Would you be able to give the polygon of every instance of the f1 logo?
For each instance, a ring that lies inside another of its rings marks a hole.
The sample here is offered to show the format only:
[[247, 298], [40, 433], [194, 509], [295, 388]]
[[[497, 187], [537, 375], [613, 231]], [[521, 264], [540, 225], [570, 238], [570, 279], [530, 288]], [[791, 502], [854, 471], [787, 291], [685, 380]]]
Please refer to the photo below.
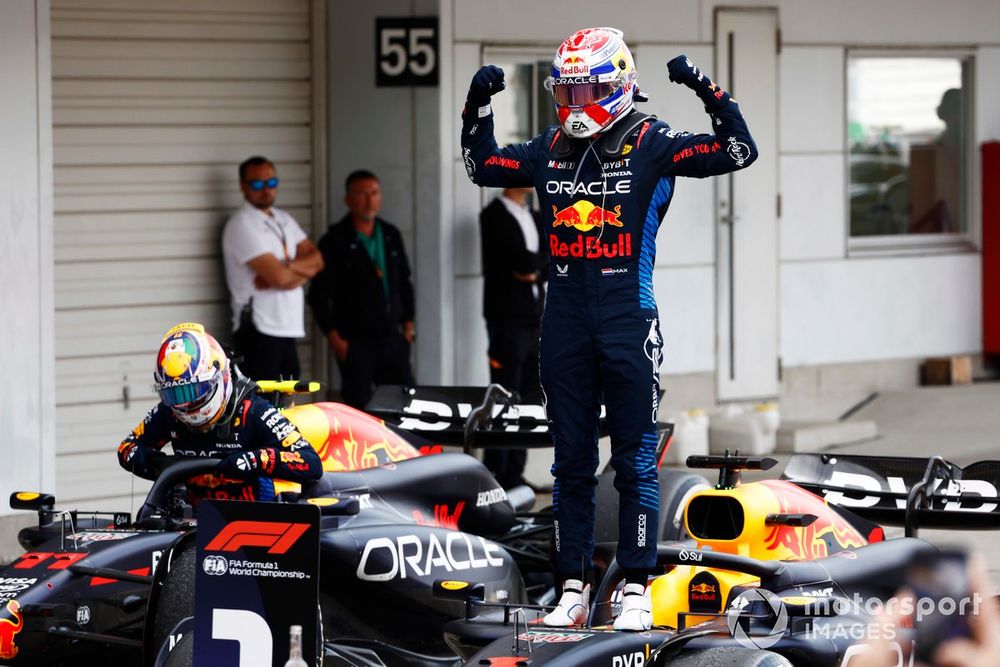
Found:
[[235, 521], [226, 525], [205, 547], [205, 551], [215, 551], [232, 552], [246, 546], [267, 547], [270, 554], [285, 554], [309, 528], [309, 524], [259, 521]]

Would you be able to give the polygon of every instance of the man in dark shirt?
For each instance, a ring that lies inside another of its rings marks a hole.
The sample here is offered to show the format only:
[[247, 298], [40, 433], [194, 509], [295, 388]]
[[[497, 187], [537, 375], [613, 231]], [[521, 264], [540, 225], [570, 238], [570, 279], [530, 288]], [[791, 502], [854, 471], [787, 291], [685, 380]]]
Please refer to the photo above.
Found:
[[[484, 311], [489, 341], [490, 380], [522, 395], [540, 391], [538, 371], [538, 349], [539, 331], [548, 261], [540, 240], [543, 236], [539, 216], [525, 204], [532, 188], [507, 188], [480, 213], [484, 285]], [[526, 450], [488, 449], [484, 455], [484, 463], [505, 489], [525, 483], [522, 476], [526, 460]]]
[[378, 178], [370, 171], [358, 170], [347, 176], [345, 200], [349, 213], [331, 227], [318, 243], [326, 267], [314, 278], [308, 293], [308, 300], [318, 325], [325, 335], [339, 365], [342, 377], [342, 400], [351, 406], [362, 408], [368, 403], [376, 384], [412, 384], [414, 380], [410, 363], [410, 348], [415, 336], [415, 304], [410, 269], [399, 230], [393, 225], [377, 216], [381, 205], [381, 193]]

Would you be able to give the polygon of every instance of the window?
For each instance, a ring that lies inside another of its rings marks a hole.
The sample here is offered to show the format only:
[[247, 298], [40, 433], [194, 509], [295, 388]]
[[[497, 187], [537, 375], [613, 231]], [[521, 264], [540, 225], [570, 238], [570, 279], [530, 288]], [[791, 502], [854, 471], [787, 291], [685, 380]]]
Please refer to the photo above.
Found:
[[540, 60], [515, 58], [509, 55], [486, 62], [493, 62], [505, 71], [506, 90], [492, 98], [491, 103], [495, 113], [495, 134], [498, 145], [503, 146], [509, 144], [522, 142], [532, 138], [548, 126], [557, 123], [553, 101], [550, 93], [544, 89], [544, 80], [549, 74], [551, 59]]
[[[539, 134], [544, 128], [558, 123], [551, 94], [544, 87], [544, 80], [550, 74], [551, 57], [529, 51], [513, 52], [503, 49], [486, 51], [483, 62], [495, 64], [504, 70], [506, 89], [491, 99], [491, 105], [494, 111], [494, 133], [498, 145], [502, 147], [506, 145], [524, 142]], [[483, 205], [500, 193], [499, 189], [483, 188], [481, 196]]]
[[958, 57], [851, 56], [847, 68], [847, 114], [849, 225], [852, 247], [900, 243], [924, 244], [963, 238], [969, 232], [968, 159], [970, 59]]

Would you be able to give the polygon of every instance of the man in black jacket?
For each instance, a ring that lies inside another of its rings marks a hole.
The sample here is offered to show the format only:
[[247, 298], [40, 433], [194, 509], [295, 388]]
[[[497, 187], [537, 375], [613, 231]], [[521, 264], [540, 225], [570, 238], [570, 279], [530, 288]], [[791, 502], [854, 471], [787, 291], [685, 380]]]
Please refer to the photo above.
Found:
[[414, 297], [410, 269], [399, 229], [377, 216], [382, 201], [378, 178], [370, 171], [358, 170], [347, 176], [345, 200], [349, 213], [332, 226], [317, 244], [325, 260], [325, 269], [315, 277], [309, 289], [308, 300], [318, 325], [324, 333], [339, 365], [343, 381], [341, 391], [344, 403], [362, 409], [372, 396], [373, 384], [413, 384], [410, 360], [410, 347], [414, 339]]
[[[525, 205], [532, 188], [508, 188], [480, 213], [484, 285], [484, 310], [489, 340], [490, 381], [525, 395], [540, 390], [538, 370], [538, 339], [548, 262], [546, 253], [539, 243], [543, 235], [539, 215]], [[487, 449], [483, 461], [502, 486], [508, 488], [522, 484], [526, 450], [501, 450]]]

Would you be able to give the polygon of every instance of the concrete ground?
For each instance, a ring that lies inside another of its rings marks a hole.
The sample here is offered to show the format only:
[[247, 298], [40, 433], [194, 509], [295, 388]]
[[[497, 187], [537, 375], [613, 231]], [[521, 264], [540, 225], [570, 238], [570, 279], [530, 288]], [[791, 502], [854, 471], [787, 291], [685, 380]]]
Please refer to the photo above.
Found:
[[878, 426], [880, 436], [870, 441], [834, 447], [834, 451], [845, 453], [919, 456], [942, 455], [961, 466], [979, 460], [1000, 458], [1000, 382], [985, 382], [970, 385], [947, 387], [927, 387], [904, 391], [884, 392], [869, 404], [851, 416], [849, 421], [873, 420]]
[[[833, 447], [828, 450], [849, 454], [916, 456], [942, 455], [948, 460], [962, 466], [981, 460], [1000, 460], [1000, 382], [984, 382], [970, 385], [946, 387], [926, 387], [903, 391], [893, 391], [880, 394], [874, 401], [851, 416], [850, 420], [870, 420], [878, 424], [879, 436], [872, 440]], [[922, 530], [919, 536], [940, 545], [959, 545], [979, 552], [985, 560], [996, 590], [1000, 590], [1000, 531], [966, 531]], [[890, 536], [901, 535], [901, 529], [892, 528], [887, 531]]]

